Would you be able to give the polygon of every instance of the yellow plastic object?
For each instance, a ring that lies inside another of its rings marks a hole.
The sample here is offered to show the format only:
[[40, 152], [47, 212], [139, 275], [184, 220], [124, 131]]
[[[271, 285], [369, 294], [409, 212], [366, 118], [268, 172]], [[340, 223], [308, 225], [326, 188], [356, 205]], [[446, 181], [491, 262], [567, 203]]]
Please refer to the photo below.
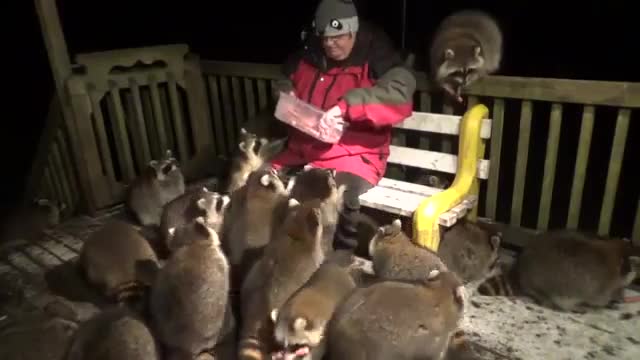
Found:
[[458, 160], [456, 176], [451, 186], [446, 190], [423, 200], [413, 214], [413, 232], [414, 242], [433, 251], [437, 251], [440, 243], [439, 216], [461, 202], [469, 193], [476, 177], [480, 146], [480, 132], [483, 119], [488, 117], [489, 110], [485, 105], [477, 104], [465, 113], [460, 124]]

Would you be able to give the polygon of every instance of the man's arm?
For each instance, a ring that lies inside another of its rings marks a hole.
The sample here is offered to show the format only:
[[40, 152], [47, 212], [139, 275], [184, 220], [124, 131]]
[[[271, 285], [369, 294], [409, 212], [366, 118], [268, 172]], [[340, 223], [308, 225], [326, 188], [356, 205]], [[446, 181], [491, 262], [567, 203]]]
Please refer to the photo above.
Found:
[[287, 57], [287, 58], [281, 67], [281, 71], [284, 76], [284, 78], [274, 81], [273, 92], [274, 99], [277, 100], [279, 92], [289, 93], [290, 92], [296, 92], [293, 83], [293, 76], [295, 72], [302, 57], [303, 50], [298, 50]]
[[344, 95], [338, 105], [341, 109], [347, 121], [352, 122], [368, 121], [375, 127], [391, 126], [400, 122], [411, 115], [413, 110], [413, 97], [416, 87], [416, 80], [412, 70], [403, 61], [398, 53], [394, 49], [391, 41], [386, 34], [380, 31], [374, 35], [369, 64], [372, 76], [376, 81], [375, 87], [367, 88], [359, 88], [351, 90]]

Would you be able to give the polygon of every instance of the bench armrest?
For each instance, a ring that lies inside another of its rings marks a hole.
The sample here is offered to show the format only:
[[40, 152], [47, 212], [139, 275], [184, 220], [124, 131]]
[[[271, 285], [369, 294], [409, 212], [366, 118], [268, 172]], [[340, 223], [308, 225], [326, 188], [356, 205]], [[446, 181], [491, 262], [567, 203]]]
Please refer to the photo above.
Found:
[[456, 176], [451, 186], [447, 189], [423, 200], [413, 214], [413, 233], [414, 243], [437, 252], [440, 242], [439, 219], [440, 215], [460, 203], [470, 192], [477, 173], [477, 165], [480, 154], [480, 133], [483, 119], [488, 117], [489, 111], [485, 105], [479, 104], [474, 106], [465, 113], [460, 124], [459, 146]]

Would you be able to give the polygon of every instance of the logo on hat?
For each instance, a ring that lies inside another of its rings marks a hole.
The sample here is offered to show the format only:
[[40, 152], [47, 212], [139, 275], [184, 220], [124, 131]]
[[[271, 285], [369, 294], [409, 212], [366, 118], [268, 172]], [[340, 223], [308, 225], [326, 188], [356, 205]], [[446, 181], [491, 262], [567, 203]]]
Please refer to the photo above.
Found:
[[341, 22], [340, 21], [336, 19], [332, 19], [330, 22], [330, 26], [335, 29], [340, 30], [341, 30], [343, 26]]

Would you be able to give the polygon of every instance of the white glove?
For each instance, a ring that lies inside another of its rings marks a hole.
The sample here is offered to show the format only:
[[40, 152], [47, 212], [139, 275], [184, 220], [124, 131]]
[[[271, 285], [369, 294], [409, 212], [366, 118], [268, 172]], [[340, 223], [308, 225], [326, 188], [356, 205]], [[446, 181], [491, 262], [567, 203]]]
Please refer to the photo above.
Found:
[[332, 133], [337, 129], [341, 131], [344, 127], [345, 122], [343, 116], [341, 109], [336, 105], [325, 112], [319, 123], [318, 129], [320, 133], [323, 137], [328, 135]]

